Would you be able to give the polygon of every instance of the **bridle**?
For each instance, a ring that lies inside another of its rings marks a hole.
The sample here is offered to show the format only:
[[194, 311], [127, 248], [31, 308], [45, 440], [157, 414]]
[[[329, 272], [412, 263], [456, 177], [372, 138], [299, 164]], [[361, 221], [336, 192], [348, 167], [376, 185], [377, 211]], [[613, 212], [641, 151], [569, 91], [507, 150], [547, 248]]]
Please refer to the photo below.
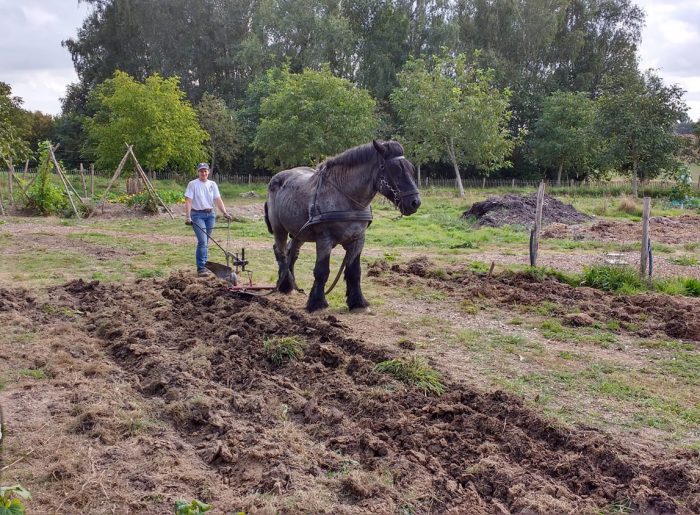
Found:
[[383, 173], [386, 169], [385, 163], [406, 159], [403, 155], [401, 155], [386, 160], [382, 159], [379, 168], [380, 173], [377, 180], [378, 182], [376, 189], [381, 192], [382, 186], [385, 186], [394, 196], [394, 201], [395, 205], [399, 206], [402, 200], [406, 197], [418, 194], [419, 190], [416, 188], [402, 192], [394, 188], [389, 182]]

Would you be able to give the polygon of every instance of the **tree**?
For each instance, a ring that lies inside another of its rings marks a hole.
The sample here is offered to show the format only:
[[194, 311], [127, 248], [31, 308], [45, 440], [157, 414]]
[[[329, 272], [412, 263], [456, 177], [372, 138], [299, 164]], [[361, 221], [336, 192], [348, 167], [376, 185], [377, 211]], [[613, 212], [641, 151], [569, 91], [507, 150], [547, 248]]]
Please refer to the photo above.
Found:
[[124, 72], [117, 71], [112, 78], [103, 82], [91, 94], [90, 101], [95, 110], [95, 116], [86, 120], [86, 129], [91, 157], [95, 159], [98, 167], [109, 169], [117, 166], [125, 152], [125, 143], [131, 144], [142, 165], [151, 170], [159, 170], [169, 166], [178, 169], [189, 169], [206, 157], [204, 145], [208, 135], [200, 127], [194, 110], [184, 98], [184, 93], [179, 89], [177, 77], [163, 79], [158, 74], [147, 78], [144, 83], [140, 83]]
[[[260, 108], [260, 121], [253, 144], [264, 156], [262, 162], [266, 167], [281, 169], [287, 166], [318, 163], [324, 158], [365, 142], [372, 138], [378, 122], [374, 112], [376, 104], [367, 91], [355, 87], [346, 80], [333, 76], [327, 66], [322, 71], [305, 70], [300, 74], [293, 74], [285, 69], [277, 79], [270, 79], [270, 94], [263, 99]], [[273, 76], [275, 72], [271, 71], [268, 76]]]
[[514, 143], [507, 128], [512, 113], [508, 109], [510, 92], [493, 87], [493, 71], [481, 69], [468, 63], [465, 55], [461, 54], [456, 57], [438, 57], [430, 70], [422, 60], [410, 60], [398, 77], [399, 85], [391, 95], [391, 102], [402, 122], [402, 133], [413, 147], [419, 146], [430, 154], [429, 148], [439, 149], [440, 155], [448, 158], [453, 167], [460, 196], [465, 196], [459, 171], [459, 164], [471, 165], [486, 174], [495, 169], [508, 165], [507, 157], [513, 149]]
[[233, 111], [228, 108], [223, 100], [206, 92], [196, 109], [200, 124], [209, 135], [209, 141], [208, 146], [212, 171], [216, 166], [230, 170], [233, 161], [242, 152], [242, 136], [240, 127]]
[[681, 142], [673, 131], [673, 127], [687, 116], [687, 107], [683, 100], [683, 90], [676, 85], [665, 86], [660, 78], [651, 70], [642, 75], [637, 73], [609, 79], [605, 82], [603, 92], [597, 102], [598, 106], [595, 124], [596, 130], [606, 143], [601, 158], [601, 167], [630, 175], [636, 196], [638, 178], [645, 180], [651, 179], [663, 173], [672, 174], [679, 165], [676, 154]]
[[557, 185], [561, 184], [562, 171], [564, 167], [582, 170], [588, 167], [592, 161], [592, 156], [594, 145], [592, 126], [594, 118], [594, 102], [588, 98], [586, 94], [581, 92], [575, 93], [558, 91], [547, 98], [544, 103], [542, 113], [535, 125], [533, 136], [530, 142], [531, 159], [536, 163], [548, 168], [557, 169]]
[[21, 108], [22, 101], [21, 98], [11, 96], [11, 87], [4, 82], [0, 82], [0, 158], [9, 164], [13, 161], [20, 161], [29, 156], [30, 152], [28, 144], [22, 136], [22, 132], [26, 132], [21, 125], [25, 119], [24, 112]]

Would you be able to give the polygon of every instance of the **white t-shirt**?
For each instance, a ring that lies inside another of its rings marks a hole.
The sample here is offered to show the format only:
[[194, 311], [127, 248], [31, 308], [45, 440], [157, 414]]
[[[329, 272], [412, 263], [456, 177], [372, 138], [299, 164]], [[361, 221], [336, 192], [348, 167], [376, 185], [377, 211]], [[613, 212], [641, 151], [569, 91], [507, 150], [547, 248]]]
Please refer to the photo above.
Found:
[[210, 209], [214, 209], [214, 200], [220, 197], [218, 186], [214, 181], [208, 180], [204, 182], [196, 178], [188, 183], [185, 193], [185, 197], [192, 200], [192, 209], [199, 210]]

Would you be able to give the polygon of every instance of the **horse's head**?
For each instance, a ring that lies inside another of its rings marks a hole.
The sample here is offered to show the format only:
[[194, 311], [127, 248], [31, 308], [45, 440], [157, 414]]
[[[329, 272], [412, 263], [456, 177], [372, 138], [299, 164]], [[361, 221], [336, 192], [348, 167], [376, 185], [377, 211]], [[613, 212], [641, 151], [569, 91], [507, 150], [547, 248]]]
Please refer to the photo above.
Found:
[[402, 215], [410, 215], [416, 212], [421, 203], [419, 192], [413, 178], [415, 170], [411, 162], [403, 156], [403, 147], [397, 142], [391, 141], [384, 143], [373, 140], [373, 146], [379, 154], [379, 170], [376, 185], [376, 189], [383, 195], [397, 206]]

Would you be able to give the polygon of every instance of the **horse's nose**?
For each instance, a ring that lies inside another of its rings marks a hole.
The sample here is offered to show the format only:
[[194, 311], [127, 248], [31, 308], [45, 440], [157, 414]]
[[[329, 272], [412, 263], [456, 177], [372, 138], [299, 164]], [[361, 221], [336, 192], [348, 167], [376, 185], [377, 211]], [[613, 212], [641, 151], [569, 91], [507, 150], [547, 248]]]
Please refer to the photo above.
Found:
[[411, 206], [414, 211], [414, 212], [420, 207], [421, 203], [420, 199], [421, 198], [417, 197], [413, 199], [411, 203]]

